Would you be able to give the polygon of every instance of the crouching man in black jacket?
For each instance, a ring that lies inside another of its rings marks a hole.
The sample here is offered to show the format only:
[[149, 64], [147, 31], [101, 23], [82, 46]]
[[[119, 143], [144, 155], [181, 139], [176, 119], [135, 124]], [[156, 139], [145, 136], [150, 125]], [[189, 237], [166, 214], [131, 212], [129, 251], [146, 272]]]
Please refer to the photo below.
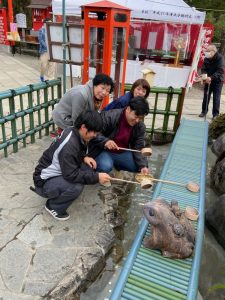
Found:
[[66, 128], [63, 132], [59, 139], [55, 142], [45, 151], [40, 159], [33, 175], [33, 178], [35, 186], [35, 192], [48, 199], [44, 208], [56, 219], [61, 220], [66, 220], [70, 217], [66, 210], [81, 193], [85, 184], [94, 184], [99, 183], [103, 184], [110, 181], [110, 176], [105, 173], [100, 173], [93, 170], [96, 169], [96, 163], [94, 159], [88, 156], [88, 145], [91, 139], [96, 137], [97, 132], [102, 129], [102, 120], [100, 114], [96, 111], [85, 111], [80, 114], [76, 120], [74, 127]]
[[101, 114], [103, 122], [103, 127], [100, 134], [92, 141], [90, 146], [92, 149], [91, 154], [95, 157], [97, 165], [97, 170], [109, 173], [114, 166], [118, 170], [123, 170], [131, 172], [140, 172], [144, 174], [149, 174], [147, 159], [141, 153], [137, 152], [125, 151], [119, 148], [127, 148], [139, 150], [145, 147], [145, 126], [143, 122], [144, 117], [149, 113], [149, 105], [146, 99], [138, 96], [130, 100], [128, 106], [123, 109], [116, 109], [102, 112]]

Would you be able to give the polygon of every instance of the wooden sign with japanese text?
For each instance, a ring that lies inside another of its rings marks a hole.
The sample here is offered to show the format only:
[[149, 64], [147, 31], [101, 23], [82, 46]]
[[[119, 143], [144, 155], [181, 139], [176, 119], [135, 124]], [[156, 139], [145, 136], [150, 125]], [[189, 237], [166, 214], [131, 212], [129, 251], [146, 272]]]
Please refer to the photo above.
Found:
[[7, 15], [6, 8], [1, 8], [0, 11], [0, 44], [7, 45], [9, 45], [9, 41], [7, 39], [6, 34], [8, 30], [7, 29]]

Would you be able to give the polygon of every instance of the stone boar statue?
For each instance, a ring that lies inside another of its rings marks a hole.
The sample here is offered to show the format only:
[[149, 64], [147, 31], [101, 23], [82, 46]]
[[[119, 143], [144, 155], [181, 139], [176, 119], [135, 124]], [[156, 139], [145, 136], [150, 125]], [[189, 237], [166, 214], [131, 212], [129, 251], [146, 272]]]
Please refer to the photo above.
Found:
[[189, 257], [193, 254], [195, 241], [195, 232], [193, 227], [190, 221], [186, 217], [184, 213], [180, 209], [177, 201], [172, 201], [171, 204], [162, 199], [156, 199], [155, 201], [149, 202], [145, 204], [143, 209], [145, 217], [151, 225], [151, 236], [144, 238], [144, 245], [146, 248], [155, 249], [161, 250], [163, 256], [171, 258], [185, 258]]

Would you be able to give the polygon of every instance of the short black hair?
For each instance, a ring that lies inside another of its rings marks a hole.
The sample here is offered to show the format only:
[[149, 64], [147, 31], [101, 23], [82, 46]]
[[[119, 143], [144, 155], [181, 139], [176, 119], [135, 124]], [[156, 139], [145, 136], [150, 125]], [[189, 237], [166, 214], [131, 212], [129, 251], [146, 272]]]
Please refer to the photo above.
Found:
[[109, 85], [111, 86], [110, 91], [111, 94], [114, 88], [114, 84], [113, 81], [111, 77], [105, 74], [101, 73], [96, 75], [95, 76], [93, 79], [93, 85], [96, 86], [100, 84]]
[[99, 112], [93, 110], [88, 110], [83, 112], [77, 117], [77, 118], [75, 122], [75, 128], [80, 129], [83, 124], [84, 124], [88, 131], [93, 131], [98, 132], [102, 129], [103, 125], [102, 117], [101, 116]]
[[147, 101], [144, 97], [143, 97], [138, 96], [131, 99], [128, 105], [129, 106], [131, 110], [135, 111], [135, 114], [138, 116], [144, 116], [148, 114], [149, 112], [149, 105]]

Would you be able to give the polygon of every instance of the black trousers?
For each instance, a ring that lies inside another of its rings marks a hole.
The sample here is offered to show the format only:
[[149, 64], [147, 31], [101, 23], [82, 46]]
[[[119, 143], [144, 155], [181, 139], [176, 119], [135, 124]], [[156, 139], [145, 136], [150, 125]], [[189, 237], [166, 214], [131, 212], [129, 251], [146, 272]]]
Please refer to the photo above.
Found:
[[36, 191], [39, 195], [43, 197], [48, 198], [48, 204], [51, 209], [53, 209], [59, 213], [65, 213], [67, 209], [72, 203], [81, 193], [83, 191], [84, 185], [79, 183], [71, 183], [67, 181], [61, 176], [59, 176], [48, 179], [42, 188], [38, 187], [36, 187]]
[[205, 84], [204, 89], [204, 95], [202, 105], [202, 113], [207, 114], [208, 110], [208, 106], [210, 101], [211, 95], [212, 93], [213, 95], [213, 106], [212, 113], [213, 117], [217, 116], [219, 113], [220, 107], [221, 91], [222, 93], [223, 82], [218, 82], [212, 81], [210, 85], [210, 86], [207, 84]]

